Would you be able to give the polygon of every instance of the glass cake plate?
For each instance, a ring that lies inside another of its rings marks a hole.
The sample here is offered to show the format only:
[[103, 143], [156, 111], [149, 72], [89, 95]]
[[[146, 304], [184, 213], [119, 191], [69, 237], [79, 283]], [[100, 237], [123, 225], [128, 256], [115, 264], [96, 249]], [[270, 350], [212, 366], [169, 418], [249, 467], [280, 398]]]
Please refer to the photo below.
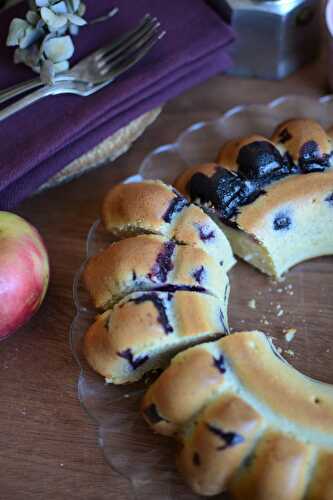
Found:
[[[281, 282], [275, 282], [240, 260], [230, 273], [231, 291], [229, 310], [229, 321], [232, 331], [258, 329], [267, 333], [285, 360], [308, 376], [333, 384], [332, 342], [333, 310], [333, 256], [315, 259], [298, 265], [291, 270]], [[83, 263], [74, 280], [73, 292], [77, 313], [71, 327], [70, 338], [72, 350], [81, 370], [78, 383], [78, 392], [81, 403], [98, 427], [99, 443], [110, 465], [129, 480], [133, 497], [140, 500], [150, 499], [169, 500], [192, 500], [197, 498], [183, 482], [175, 469], [175, 456], [176, 446], [173, 440], [152, 434], [138, 412], [140, 401], [149, 381], [148, 377], [140, 383], [124, 386], [108, 385], [88, 367], [82, 353], [82, 339], [86, 330], [93, 321], [96, 314], [82, 285]], [[174, 144], [165, 145], [153, 151], [143, 162], [137, 175], [125, 182], [134, 182], [143, 179], [160, 179], [170, 182], [189, 165], [202, 162], [213, 161], [219, 148], [224, 141], [236, 137], [254, 133], [270, 136], [276, 125], [284, 120], [295, 117], [308, 117], [318, 121], [326, 128], [333, 125], [333, 96], [327, 96], [320, 99], [291, 96], [278, 99], [266, 105], [237, 106], [214, 121], [197, 123], [182, 133]], [[100, 221], [96, 221], [89, 232], [87, 239], [87, 258], [113, 241], [103, 230]]]

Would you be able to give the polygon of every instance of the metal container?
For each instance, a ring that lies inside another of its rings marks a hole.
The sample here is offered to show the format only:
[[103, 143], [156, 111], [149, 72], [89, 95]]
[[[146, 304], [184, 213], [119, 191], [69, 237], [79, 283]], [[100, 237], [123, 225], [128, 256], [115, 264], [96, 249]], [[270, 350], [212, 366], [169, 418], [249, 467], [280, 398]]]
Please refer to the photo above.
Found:
[[282, 79], [316, 56], [320, 46], [320, 33], [321, 1], [315, 0], [207, 0], [232, 27], [236, 33], [236, 40], [231, 50], [231, 54], [234, 61], [234, 66], [230, 72], [235, 75], [257, 77], [271, 79]]

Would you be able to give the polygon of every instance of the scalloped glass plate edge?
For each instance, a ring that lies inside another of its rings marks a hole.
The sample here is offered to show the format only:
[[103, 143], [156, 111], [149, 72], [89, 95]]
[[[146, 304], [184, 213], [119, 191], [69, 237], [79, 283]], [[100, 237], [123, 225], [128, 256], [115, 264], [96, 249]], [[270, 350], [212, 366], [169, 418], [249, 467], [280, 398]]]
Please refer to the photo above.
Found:
[[[155, 494], [161, 500], [174, 500], [179, 497], [180, 491], [182, 498], [190, 500], [198, 497], [181, 484], [173, 467], [172, 453], [167, 453], [168, 457], [161, 458], [160, 436], [152, 436], [151, 441], [146, 448], [140, 450], [140, 443], [133, 444], [129, 452], [132, 460], [139, 458], [142, 453], [149, 457], [150, 463], [157, 464], [158, 477], [150, 478], [148, 472], [138, 465], [133, 465], [126, 457], [127, 451], [123, 454], [113, 452], [113, 446], [119, 451], [126, 442], [126, 431], [133, 433], [133, 425], [137, 432], [145, 432], [140, 422], [133, 415], [133, 409], [144, 390], [142, 387], [130, 387], [109, 390], [99, 377], [88, 370], [82, 355], [81, 344], [84, 331], [91, 322], [95, 314], [93, 310], [82, 303], [79, 290], [84, 266], [87, 258], [99, 249], [100, 242], [97, 234], [101, 226], [100, 221], [96, 220], [88, 233], [86, 244], [86, 258], [75, 275], [73, 286], [73, 294], [76, 311], [70, 330], [70, 348], [80, 370], [77, 387], [79, 402], [98, 428], [99, 443], [107, 460], [113, 469], [128, 480], [133, 498], [144, 499]], [[147, 155], [139, 167], [138, 173], [123, 182], [137, 182], [145, 178], [161, 178], [170, 182], [185, 167], [195, 162], [209, 160], [221, 139], [226, 139], [237, 124], [254, 128], [252, 123], [261, 123], [264, 129], [267, 124], [266, 118], [269, 117], [270, 126], [274, 126], [282, 117], [291, 118], [294, 113], [316, 119], [326, 127], [333, 124], [333, 94], [319, 98], [300, 96], [286, 96], [280, 97], [266, 104], [243, 105], [234, 107], [215, 120], [195, 123], [180, 134], [175, 143], [160, 146]], [[134, 421], [127, 421], [128, 414]], [[122, 404], [128, 405], [122, 412]], [[113, 412], [108, 412], [112, 403]], [[120, 427], [125, 435], [118, 432]], [[208, 139], [209, 147], [204, 146]], [[111, 433], [113, 437], [109, 443]]]

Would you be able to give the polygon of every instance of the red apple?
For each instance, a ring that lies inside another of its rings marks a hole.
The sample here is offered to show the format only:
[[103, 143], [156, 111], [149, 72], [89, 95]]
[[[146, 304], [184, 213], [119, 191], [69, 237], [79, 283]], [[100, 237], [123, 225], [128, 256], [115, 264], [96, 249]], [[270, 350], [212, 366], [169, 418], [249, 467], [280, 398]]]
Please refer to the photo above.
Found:
[[38, 231], [24, 219], [12, 213], [0, 211], [0, 340], [9, 335], [26, 323], [42, 302], [48, 286], [49, 276], [49, 264], [47, 252]]

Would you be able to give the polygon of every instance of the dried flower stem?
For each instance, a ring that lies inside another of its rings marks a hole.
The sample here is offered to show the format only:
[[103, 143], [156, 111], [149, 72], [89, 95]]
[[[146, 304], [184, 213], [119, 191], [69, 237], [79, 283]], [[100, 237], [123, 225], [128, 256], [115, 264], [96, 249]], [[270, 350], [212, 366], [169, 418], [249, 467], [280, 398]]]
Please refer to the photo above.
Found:
[[[55, 74], [69, 69], [69, 60], [73, 56], [75, 48], [72, 37], [78, 34], [80, 27], [88, 25], [84, 17], [86, 6], [81, 0], [28, 0], [29, 8], [24, 19], [14, 18], [10, 25], [7, 40], [7, 46], [16, 46], [14, 57], [14, 63], [24, 63], [40, 75], [43, 82], [49, 84], [53, 82]], [[118, 8], [114, 8], [105, 15], [91, 20], [89, 24], [101, 22], [109, 19], [118, 13]]]

